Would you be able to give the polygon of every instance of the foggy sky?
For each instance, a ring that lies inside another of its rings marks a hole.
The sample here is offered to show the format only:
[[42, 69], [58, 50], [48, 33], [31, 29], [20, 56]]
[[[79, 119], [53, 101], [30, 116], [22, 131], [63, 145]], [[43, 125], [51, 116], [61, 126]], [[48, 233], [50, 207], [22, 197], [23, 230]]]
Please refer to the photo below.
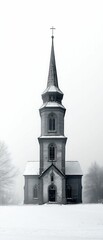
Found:
[[42, 106], [41, 94], [46, 88], [49, 66], [51, 43], [51, 36], [50, 27], [53, 26], [56, 28], [54, 36], [54, 44], [58, 77], [59, 87], [64, 92], [63, 104], [67, 109], [65, 117], [65, 134], [68, 138], [66, 149], [66, 160], [79, 160], [84, 173], [91, 163], [95, 161], [102, 165], [103, 163], [103, 106], [102, 108], [103, 100], [103, 1], [87, 0], [72, 0], [50, 1], [20, 0], [16, 1], [12, 0], [1, 0], [0, 3], [0, 88], [0, 140], [2, 140], [7, 144], [13, 160], [14, 164], [19, 167], [22, 175], [27, 161], [34, 160], [39, 160], [39, 145], [37, 139], [40, 135], [40, 118], [38, 109]]

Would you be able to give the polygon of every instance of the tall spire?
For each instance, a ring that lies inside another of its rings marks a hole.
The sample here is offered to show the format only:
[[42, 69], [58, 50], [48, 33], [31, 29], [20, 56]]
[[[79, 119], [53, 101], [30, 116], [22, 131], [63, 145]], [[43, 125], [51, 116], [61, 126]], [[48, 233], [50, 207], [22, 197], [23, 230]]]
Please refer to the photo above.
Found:
[[52, 28], [52, 38], [51, 36], [52, 40], [51, 53], [50, 60], [49, 71], [48, 78], [47, 87], [52, 86], [54, 86], [58, 88], [58, 80], [57, 75], [56, 64], [55, 60], [54, 45], [54, 39], [53, 30], [56, 29], [52, 27], [51, 30]]
[[51, 101], [54, 102], [61, 104], [62, 98], [63, 98], [63, 94], [61, 90], [59, 88], [58, 84], [58, 80], [56, 66], [55, 56], [54, 49], [54, 38], [53, 31], [55, 28], [53, 27], [51, 28], [52, 32], [52, 37], [51, 35], [52, 40], [51, 51], [50, 61], [49, 70], [48, 77], [47, 86], [45, 90], [42, 94], [43, 103], [46, 104], [46, 103]]

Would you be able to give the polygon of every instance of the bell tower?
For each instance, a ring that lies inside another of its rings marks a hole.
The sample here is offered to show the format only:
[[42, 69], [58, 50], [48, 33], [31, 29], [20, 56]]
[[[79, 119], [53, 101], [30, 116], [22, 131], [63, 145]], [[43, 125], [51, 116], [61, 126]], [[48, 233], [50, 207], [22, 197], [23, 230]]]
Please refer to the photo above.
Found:
[[[51, 52], [50, 61], [48, 77], [47, 86], [45, 90], [42, 95], [43, 104], [39, 110], [40, 111], [41, 123], [41, 136], [38, 138], [40, 146], [40, 170], [39, 174], [41, 175], [51, 166], [55, 166], [61, 174], [65, 174], [65, 146], [67, 138], [64, 135], [64, 118], [66, 109], [65, 108], [62, 104], [63, 94], [59, 87], [57, 74], [55, 57], [54, 48], [54, 38], [53, 33], [51, 39], [52, 37]], [[44, 187], [46, 186], [41, 186]]]

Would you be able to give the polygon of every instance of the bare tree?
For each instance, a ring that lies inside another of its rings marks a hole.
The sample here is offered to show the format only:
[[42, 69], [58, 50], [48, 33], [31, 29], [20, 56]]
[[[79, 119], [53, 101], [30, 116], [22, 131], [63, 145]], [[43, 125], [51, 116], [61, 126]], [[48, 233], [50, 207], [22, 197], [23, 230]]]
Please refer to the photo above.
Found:
[[101, 202], [103, 201], [103, 167], [100, 167], [97, 163], [93, 163], [89, 169], [87, 174], [85, 175], [84, 180], [84, 202], [96, 203]]
[[10, 155], [8, 151], [7, 146], [4, 144], [6, 143], [0, 142], [0, 204], [13, 204], [14, 198], [13, 200], [14, 196], [14, 189], [15, 177], [17, 176], [18, 172], [18, 171], [14, 165], [13, 164], [11, 160]]

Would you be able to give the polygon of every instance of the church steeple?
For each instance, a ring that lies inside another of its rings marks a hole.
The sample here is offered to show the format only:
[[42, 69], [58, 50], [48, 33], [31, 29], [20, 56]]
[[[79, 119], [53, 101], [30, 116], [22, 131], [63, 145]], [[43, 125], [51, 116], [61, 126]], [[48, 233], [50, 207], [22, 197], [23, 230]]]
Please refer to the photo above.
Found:
[[56, 66], [55, 56], [54, 47], [54, 39], [53, 32], [54, 28], [52, 26], [51, 30], [52, 28], [52, 38], [51, 36], [52, 40], [51, 51], [50, 59], [49, 70], [47, 83], [47, 87], [45, 91], [44, 91], [42, 95], [43, 103], [46, 103], [52, 101], [57, 102], [61, 104], [62, 98], [63, 98], [63, 94], [61, 90], [59, 89], [58, 80]]
[[52, 86], [54, 86], [58, 88], [58, 80], [57, 75], [56, 64], [55, 60], [54, 45], [54, 41], [53, 43], [54, 36], [52, 36], [52, 40], [51, 53], [50, 60], [49, 71], [48, 78], [47, 87]]

